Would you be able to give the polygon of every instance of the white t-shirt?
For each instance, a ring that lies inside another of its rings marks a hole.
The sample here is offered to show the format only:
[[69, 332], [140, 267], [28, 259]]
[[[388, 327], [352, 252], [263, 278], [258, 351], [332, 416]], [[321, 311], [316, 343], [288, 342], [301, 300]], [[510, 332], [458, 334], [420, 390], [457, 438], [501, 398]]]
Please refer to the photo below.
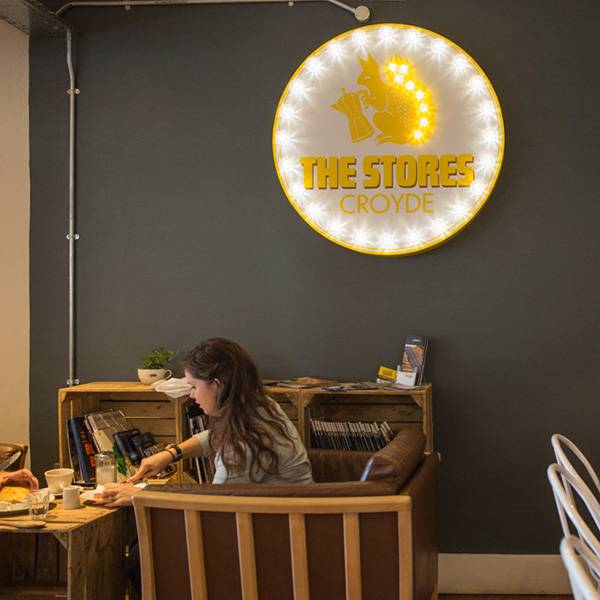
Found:
[[[306, 450], [295, 427], [281, 408], [278, 403], [272, 401], [278, 415], [282, 420], [287, 431], [292, 441], [285, 439], [275, 430], [273, 434], [279, 459], [279, 476], [268, 473], [258, 467], [254, 474], [254, 481], [249, 477], [250, 462], [249, 451], [245, 472], [230, 476], [224, 466], [220, 452], [215, 453], [215, 473], [212, 483], [216, 484], [233, 483], [297, 484], [313, 483], [311, 467]], [[210, 456], [210, 429], [194, 435], [200, 442], [202, 456]]]

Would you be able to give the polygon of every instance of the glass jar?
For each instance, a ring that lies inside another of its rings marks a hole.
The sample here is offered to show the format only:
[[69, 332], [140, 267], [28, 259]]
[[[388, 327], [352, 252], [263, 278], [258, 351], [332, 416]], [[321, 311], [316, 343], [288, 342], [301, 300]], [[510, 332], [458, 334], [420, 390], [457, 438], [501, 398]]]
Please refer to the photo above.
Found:
[[95, 455], [95, 461], [96, 483], [98, 485], [105, 485], [108, 483], [116, 483], [116, 464], [115, 455], [111, 452], [103, 452]]

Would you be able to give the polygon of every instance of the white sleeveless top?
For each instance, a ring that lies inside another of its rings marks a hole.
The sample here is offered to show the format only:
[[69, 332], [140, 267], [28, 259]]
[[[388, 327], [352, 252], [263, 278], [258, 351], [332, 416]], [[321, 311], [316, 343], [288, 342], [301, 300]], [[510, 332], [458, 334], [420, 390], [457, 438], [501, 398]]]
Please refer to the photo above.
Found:
[[[248, 460], [245, 472], [229, 475], [223, 463], [220, 451], [215, 453], [215, 473], [212, 483], [216, 484], [231, 483], [291, 484], [313, 483], [311, 467], [306, 450], [295, 427], [276, 401], [271, 400], [275, 406], [276, 412], [283, 422], [286, 429], [292, 440], [285, 439], [277, 431], [273, 432], [275, 443], [275, 449], [279, 458], [279, 477], [258, 468], [254, 471], [254, 482], [250, 477]], [[202, 456], [210, 456], [210, 429], [194, 435], [201, 444]]]

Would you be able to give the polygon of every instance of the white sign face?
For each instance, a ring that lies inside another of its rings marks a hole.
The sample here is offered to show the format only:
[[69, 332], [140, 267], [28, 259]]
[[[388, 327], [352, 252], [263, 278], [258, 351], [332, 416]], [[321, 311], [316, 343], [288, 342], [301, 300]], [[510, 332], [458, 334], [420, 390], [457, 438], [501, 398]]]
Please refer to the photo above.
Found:
[[446, 241], [466, 226], [482, 208], [492, 190], [500, 171], [504, 148], [504, 130], [500, 106], [490, 82], [475, 61], [454, 43], [431, 31], [409, 25], [383, 24], [359, 28], [334, 38], [313, 52], [298, 68], [284, 90], [277, 109], [273, 131], [274, 160], [281, 185], [294, 208], [311, 227], [330, 240], [352, 250], [377, 255], [402, 255], [425, 251]]

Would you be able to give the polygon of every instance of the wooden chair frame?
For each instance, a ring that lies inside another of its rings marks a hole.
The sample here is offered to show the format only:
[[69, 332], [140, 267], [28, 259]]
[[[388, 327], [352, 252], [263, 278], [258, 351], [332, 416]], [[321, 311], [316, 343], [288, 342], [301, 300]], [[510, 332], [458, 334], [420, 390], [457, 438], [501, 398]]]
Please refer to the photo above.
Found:
[[399, 570], [399, 582], [398, 599], [411, 600], [413, 596], [413, 571], [411, 497], [398, 495], [392, 496], [334, 498], [282, 498], [214, 496], [153, 492], [145, 492], [133, 498], [137, 523], [142, 577], [143, 600], [156, 600], [150, 509], [155, 508], [182, 510], [184, 514], [191, 593], [192, 600], [208, 600], [202, 540], [201, 512], [235, 513], [236, 518], [239, 562], [243, 600], [258, 600], [252, 515], [257, 513], [288, 514], [290, 538], [291, 564], [294, 600], [309, 600], [309, 580], [305, 523], [305, 514], [341, 514], [343, 519], [346, 595], [346, 600], [361, 600], [361, 580], [359, 514], [364, 513], [396, 513], [398, 526]]

